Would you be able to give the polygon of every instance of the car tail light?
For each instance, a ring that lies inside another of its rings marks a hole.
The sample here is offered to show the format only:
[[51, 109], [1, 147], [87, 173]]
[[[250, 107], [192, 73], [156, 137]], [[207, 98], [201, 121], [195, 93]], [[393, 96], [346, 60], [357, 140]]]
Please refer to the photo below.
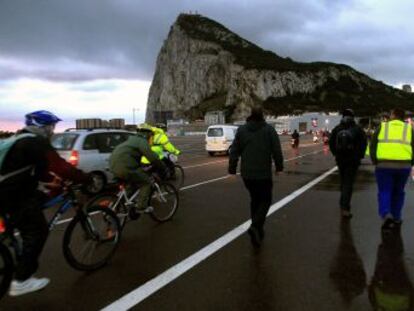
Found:
[[74, 150], [71, 153], [71, 154], [69, 158], [68, 162], [74, 166], [77, 166], [79, 163], [79, 155], [78, 151]]

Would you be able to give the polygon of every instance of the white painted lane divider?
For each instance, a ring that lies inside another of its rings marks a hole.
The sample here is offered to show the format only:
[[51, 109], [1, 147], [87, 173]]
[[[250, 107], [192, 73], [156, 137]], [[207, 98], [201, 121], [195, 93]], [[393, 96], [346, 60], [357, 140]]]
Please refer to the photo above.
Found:
[[[211, 183], [229, 178], [232, 175], [227, 175], [213, 179], [205, 181], [191, 185], [186, 186], [181, 188], [180, 191], [191, 189], [196, 187]], [[313, 152], [304, 154], [300, 156], [284, 160], [284, 162], [288, 162], [291, 161], [311, 155], [319, 153], [323, 151], [324, 150], [319, 150]], [[63, 224], [71, 221], [74, 218], [69, 218], [58, 221], [56, 224], [57, 225]]]
[[[209, 162], [200, 164], [185, 166], [183, 166], [183, 169], [187, 169], [201, 167], [210, 165], [220, 163], [228, 162], [228, 159], [224, 160], [213, 161]], [[321, 144], [317, 143], [319, 144], [312, 143], [308, 143], [310, 144], [304, 144], [300, 146], [304, 148], [312, 146], [317, 146]], [[203, 155], [198, 155], [200, 156], [195, 156], [196, 157], [206, 157]], [[284, 148], [283, 151], [286, 151]], [[288, 144], [290, 144], [289, 142]], [[194, 159], [194, 155], [193, 157]]]
[[[226, 179], [231, 177], [231, 175], [228, 175], [224, 176], [209, 180], [205, 181], [195, 184], [186, 186], [181, 188], [180, 191], [182, 191], [190, 189], [203, 185]], [[288, 159], [285, 159], [284, 162], [287, 162], [295, 160], [311, 155], [317, 154], [322, 152], [324, 150], [318, 150], [316, 151], [304, 154], [303, 155]]]
[[[113, 303], [102, 309], [102, 311], [114, 311], [127, 310], [135, 306], [188, 271], [246, 232], [251, 224], [250, 219], [221, 237], [184, 260], [155, 277], [136, 289], [132, 291]], [[269, 216], [299, 196], [311, 188], [336, 171], [338, 167], [334, 167], [312, 181], [292, 193], [276, 203], [272, 205], [267, 216]]]

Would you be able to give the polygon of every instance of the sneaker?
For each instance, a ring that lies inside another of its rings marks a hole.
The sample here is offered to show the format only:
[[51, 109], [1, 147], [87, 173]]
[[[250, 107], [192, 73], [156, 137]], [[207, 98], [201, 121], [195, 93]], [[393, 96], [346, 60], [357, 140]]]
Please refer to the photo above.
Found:
[[383, 224], [381, 228], [383, 231], [387, 231], [392, 230], [395, 226], [394, 220], [392, 218], [388, 217], [387, 217], [385, 218], [384, 219]]
[[50, 281], [48, 278], [38, 278], [32, 277], [24, 281], [15, 281], [17, 280], [12, 281], [9, 292], [10, 297], [11, 296], [17, 296], [21, 295], [40, 290], [47, 286]]
[[349, 210], [343, 209], [341, 209], [341, 216], [346, 219], [348, 219], [352, 218], [353, 215], [352, 214]]
[[397, 220], [393, 219], [394, 226], [397, 228], [400, 228], [402, 224], [402, 220]]
[[148, 213], [146, 214], [151, 213], [154, 211], [154, 208], [151, 206], [148, 206], [144, 211], [143, 209], [143, 213]]
[[248, 233], [250, 237], [252, 245], [256, 247], [260, 247], [261, 245], [261, 240], [260, 235], [258, 231], [255, 227], [251, 227], [248, 229]]
[[133, 206], [132, 206], [129, 211], [129, 218], [132, 220], [137, 220], [140, 216], [138, 209], [137, 209]]

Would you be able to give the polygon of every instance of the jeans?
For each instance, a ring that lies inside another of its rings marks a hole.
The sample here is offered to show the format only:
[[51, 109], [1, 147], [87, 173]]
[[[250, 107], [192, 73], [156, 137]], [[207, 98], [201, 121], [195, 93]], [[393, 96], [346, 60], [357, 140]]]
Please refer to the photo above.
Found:
[[250, 203], [250, 207], [252, 223], [252, 227], [254, 227], [261, 231], [263, 230], [264, 223], [272, 201], [272, 192], [273, 184], [272, 179], [265, 179], [261, 180], [251, 179], [243, 179], [245, 185], [250, 194], [251, 201]]
[[401, 220], [401, 215], [403, 204], [404, 206], [405, 193], [404, 189], [411, 171], [411, 168], [401, 168], [397, 169], [389, 168], [379, 168], [377, 167], [375, 171], [376, 178], [378, 187], [378, 193], [379, 213], [382, 218], [384, 218], [388, 215], [392, 215], [395, 220]]
[[338, 166], [340, 178], [340, 208], [349, 211], [351, 207], [351, 201], [353, 190], [353, 186], [359, 165], [360, 164], [354, 163], [338, 163]]

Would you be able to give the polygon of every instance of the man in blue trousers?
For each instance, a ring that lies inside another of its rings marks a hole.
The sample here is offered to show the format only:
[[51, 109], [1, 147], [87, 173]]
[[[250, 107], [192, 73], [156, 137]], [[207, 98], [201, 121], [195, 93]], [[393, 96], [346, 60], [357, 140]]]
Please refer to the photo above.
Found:
[[404, 189], [411, 172], [411, 168], [414, 164], [413, 157], [414, 143], [413, 139], [414, 135], [413, 130], [410, 124], [404, 122], [405, 114], [403, 110], [396, 108], [391, 113], [390, 121], [386, 122], [382, 122], [380, 126], [374, 134], [371, 141], [370, 149], [370, 153], [373, 164], [376, 165], [375, 173], [378, 187], [378, 195], [379, 213], [383, 220], [382, 230], [386, 230], [399, 229], [402, 222], [402, 208], [404, 204], [405, 193]]

